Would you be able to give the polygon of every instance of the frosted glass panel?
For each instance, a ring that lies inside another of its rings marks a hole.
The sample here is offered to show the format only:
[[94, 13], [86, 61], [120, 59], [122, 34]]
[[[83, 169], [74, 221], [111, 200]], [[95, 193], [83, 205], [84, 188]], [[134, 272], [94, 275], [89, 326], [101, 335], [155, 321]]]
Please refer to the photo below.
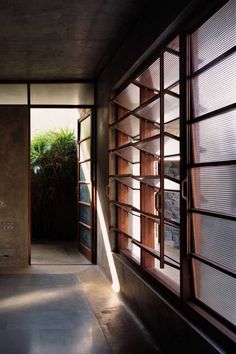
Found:
[[195, 276], [195, 289], [196, 297], [208, 306], [232, 323], [236, 326], [236, 301], [235, 303], [236, 295], [236, 279], [217, 270], [211, 267], [196, 260], [193, 260], [193, 264]]
[[80, 221], [88, 225], [90, 225], [91, 221], [91, 208], [88, 206], [81, 204], [79, 204], [79, 213]]
[[14, 104], [25, 105], [28, 103], [27, 94], [27, 85], [25, 84], [0, 84], [0, 105], [3, 104], [10, 104], [8, 105]]
[[198, 76], [192, 80], [193, 95], [194, 103], [194, 116], [196, 117], [229, 105], [235, 103], [236, 72], [236, 52], [218, 64], [212, 67]]
[[152, 65], [139, 76], [136, 80], [144, 86], [151, 89], [159, 91], [160, 89], [160, 59], [158, 58]]
[[156, 137], [151, 140], [145, 141], [140, 141], [136, 146], [141, 150], [151, 154], [157, 156], [160, 154], [160, 141], [159, 137]]
[[164, 55], [164, 88], [166, 88], [173, 84], [179, 80], [179, 56], [174, 55], [168, 52], [165, 52]]
[[129, 213], [128, 216], [128, 234], [134, 238], [135, 239], [139, 241], [141, 240], [141, 228], [140, 215], [138, 214], [133, 213]]
[[231, 0], [226, 4], [216, 13], [197, 30], [192, 36], [193, 60], [194, 71], [195, 70], [199, 69], [207, 64], [211, 61], [231, 48], [236, 45], [236, 4], [235, 0]]
[[178, 36], [172, 40], [167, 46], [169, 48], [174, 50], [178, 52], [179, 50], [179, 38]]
[[179, 119], [175, 120], [169, 123], [166, 123], [164, 127], [165, 132], [167, 132], [171, 134], [179, 137], [180, 135], [179, 123]]
[[192, 190], [194, 207], [204, 209], [215, 212], [232, 215], [236, 216], [236, 165], [230, 165], [228, 166], [213, 166], [197, 168], [192, 168], [192, 184], [193, 192]]
[[84, 183], [79, 185], [80, 197], [80, 201], [81, 201], [85, 202], [90, 203], [92, 198], [91, 189], [91, 185], [89, 184], [84, 184]]
[[133, 84], [130, 84], [127, 88], [122, 91], [115, 99], [115, 103], [116, 102], [128, 110], [132, 110], [138, 107], [140, 103], [140, 88]]
[[90, 137], [91, 133], [91, 116], [89, 116], [80, 123], [80, 140], [84, 139], [88, 137]]
[[91, 247], [91, 237], [90, 230], [80, 224], [79, 223], [79, 227], [80, 243], [81, 243], [89, 248]]
[[90, 139], [88, 139], [80, 143], [79, 147], [80, 155], [80, 161], [84, 161], [85, 160], [90, 159], [90, 147], [91, 143]]
[[180, 249], [179, 251], [180, 244], [179, 246], [180, 240], [180, 236], [179, 229], [166, 224], [164, 226], [164, 233], [165, 251], [165, 255], [178, 262], [179, 262], [180, 256]]
[[30, 84], [31, 92], [31, 104], [46, 104], [51, 105], [49, 104], [66, 105], [94, 105], [94, 85], [91, 83], [73, 83], [63, 84], [58, 83], [58, 84]]
[[174, 182], [170, 180], [167, 178], [165, 178], [164, 181], [164, 189], [167, 190], [174, 190], [178, 191], [180, 190], [180, 186], [179, 183]]
[[166, 191], [164, 193], [164, 212], [165, 218], [178, 222], [180, 221], [180, 192]]
[[232, 160], [236, 159], [236, 110], [235, 110], [192, 124], [192, 133], [194, 145], [194, 162], [206, 162], [217, 161]]
[[91, 165], [89, 160], [88, 162], [80, 163], [79, 166], [79, 171], [80, 175], [79, 179], [82, 181], [90, 181], [91, 177]]
[[171, 120], [178, 118], [180, 114], [179, 109], [179, 99], [167, 94], [165, 94], [164, 97], [164, 119], [165, 123], [170, 121]]
[[153, 122], [155, 122], [159, 123], [160, 121], [160, 99], [158, 99], [154, 101], [147, 105], [143, 108], [137, 111], [137, 115]]
[[129, 136], [133, 138], [140, 134], [140, 119], [133, 115], [129, 115], [128, 117], [124, 119], [117, 122], [114, 126], [120, 131]]
[[134, 163], [139, 162], [140, 158], [140, 151], [136, 148], [132, 146], [127, 146], [129, 147], [122, 148], [117, 150], [115, 153], [119, 156], [130, 162]]
[[236, 239], [235, 235], [236, 225], [236, 221], [224, 219], [193, 213], [192, 217], [193, 221], [194, 237], [194, 251], [199, 254], [208, 259], [221, 265], [231, 269], [236, 272]]
[[170, 161], [169, 161], [165, 159], [164, 162], [164, 173], [165, 175], [173, 178], [179, 180], [180, 176], [180, 172], [179, 165], [180, 165], [179, 161], [174, 161], [176, 160]]
[[179, 145], [179, 141], [166, 136], [165, 135], [164, 142], [164, 154], [165, 156], [179, 154], [179, 149], [180, 149]]

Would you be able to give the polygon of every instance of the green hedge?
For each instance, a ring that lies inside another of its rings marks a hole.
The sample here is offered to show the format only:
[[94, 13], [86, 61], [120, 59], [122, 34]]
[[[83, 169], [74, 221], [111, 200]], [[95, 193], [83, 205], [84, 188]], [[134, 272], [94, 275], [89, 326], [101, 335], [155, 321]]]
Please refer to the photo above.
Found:
[[31, 160], [32, 182], [32, 235], [33, 239], [48, 240], [63, 240], [75, 238], [76, 226], [76, 146], [74, 132], [69, 130], [61, 130], [57, 132], [51, 131], [35, 136], [31, 142]]

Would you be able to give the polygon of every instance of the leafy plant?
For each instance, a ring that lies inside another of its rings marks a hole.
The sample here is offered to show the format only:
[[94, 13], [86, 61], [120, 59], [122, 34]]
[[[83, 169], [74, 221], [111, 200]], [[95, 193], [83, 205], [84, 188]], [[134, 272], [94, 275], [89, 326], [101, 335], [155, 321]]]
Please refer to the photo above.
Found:
[[32, 139], [31, 146], [31, 160], [32, 182], [32, 230], [33, 238], [48, 239], [63, 239], [73, 237], [75, 232], [76, 204], [76, 145], [74, 132], [69, 130], [61, 130], [59, 131], [50, 131], [38, 135]]

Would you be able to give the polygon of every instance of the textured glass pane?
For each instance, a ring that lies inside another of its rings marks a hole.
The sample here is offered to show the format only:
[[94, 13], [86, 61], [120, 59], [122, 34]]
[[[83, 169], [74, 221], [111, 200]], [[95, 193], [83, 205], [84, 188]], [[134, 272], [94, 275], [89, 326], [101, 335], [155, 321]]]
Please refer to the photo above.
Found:
[[80, 123], [80, 140], [82, 140], [88, 137], [90, 137], [91, 133], [91, 116], [89, 116]]
[[119, 182], [129, 187], [130, 188], [134, 189], [138, 189], [139, 191], [140, 187], [140, 182], [135, 179], [131, 177], [124, 177], [121, 176], [114, 178]]
[[160, 59], [158, 58], [152, 65], [139, 76], [136, 80], [144, 86], [151, 89], [159, 91], [160, 89]]
[[165, 132], [167, 132], [171, 134], [179, 137], [180, 133], [179, 124], [179, 119], [175, 120], [169, 123], [166, 123], [164, 127]]
[[136, 148], [132, 146], [127, 147], [123, 148], [122, 148], [118, 150], [115, 152], [118, 156], [122, 157], [128, 161], [133, 163], [138, 162], [139, 162], [140, 158], [140, 151]]
[[164, 173], [165, 175], [173, 178], [179, 180], [180, 176], [179, 165], [179, 161], [174, 161], [176, 160], [170, 161], [166, 161], [166, 159], [165, 158], [164, 165]]
[[169, 89], [171, 92], [178, 94], [180, 94], [180, 89], [179, 85], [180, 84], [176, 85]]
[[166, 88], [173, 84], [179, 80], [179, 56], [172, 54], [168, 52], [165, 52], [164, 55], [164, 88]]
[[180, 190], [180, 186], [179, 183], [174, 182], [170, 180], [167, 178], [165, 178], [164, 181], [164, 189], [167, 190], [174, 190], [178, 191]]
[[49, 104], [65, 105], [63, 104], [72, 105], [94, 105], [94, 85], [91, 83], [70, 83], [66, 84], [62, 83], [56, 84], [30, 84], [31, 94], [31, 104]]
[[213, 161], [236, 160], [236, 110], [233, 110], [224, 114], [213, 117], [196, 123], [192, 125], [192, 132], [194, 147], [194, 162], [209, 162]]
[[167, 46], [169, 48], [174, 50], [178, 52], [179, 50], [179, 38], [178, 36], [172, 40]]
[[150, 186], [153, 187], [157, 188], [157, 190], [160, 186], [160, 178], [158, 177], [148, 178], [150, 177], [137, 177], [140, 181], [140, 182]]
[[231, 48], [236, 45], [236, 4], [235, 0], [231, 0], [226, 4], [198, 29], [192, 36], [192, 52], [194, 71], [204, 66], [211, 61]]
[[149, 104], [143, 108], [137, 111], [137, 115], [138, 115], [151, 121], [158, 123], [160, 122], [160, 99], [157, 99]]
[[165, 135], [164, 142], [164, 154], [165, 156], [179, 154], [179, 141], [166, 136]]
[[194, 246], [195, 252], [213, 261], [226, 267], [230, 268], [236, 272], [236, 239], [235, 235], [236, 231], [236, 221], [229, 220], [193, 213], [192, 218], [193, 218], [194, 240]]
[[90, 147], [91, 143], [90, 139], [88, 139], [86, 140], [81, 143], [80, 143], [79, 147], [80, 157], [80, 161], [84, 161], [85, 160], [90, 159]]
[[140, 105], [140, 88], [133, 84], [130, 84], [127, 88], [122, 91], [115, 99], [116, 102], [128, 110], [132, 110], [136, 108]]
[[89, 248], [91, 248], [91, 237], [90, 230], [83, 226], [84, 225], [79, 224], [79, 231], [80, 243], [81, 243]]
[[158, 136], [157, 138], [153, 138], [152, 140], [142, 142], [142, 141], [136, 145], [138, 148], [153, 155], [157, 155], [157, 157], [160, 153], [160, 140]]
[[236, 216], [236, 165], [231, 165], [227, 166], [213, 166], [197, 168], [192, 168], [192, 177], [193, 201], [194, 207], [209, 210], [214, 212], [224, 213]]
[[140, 119], [136, 117], [133, 115], [129, 115], [128, 117], [122, 120], [117, 122], [115, 125], [116, 128], [120, 131], [131, 137], [135, 137], [140, 134]]
[[131, 239], [128, 239], [127, 242], [127, 250], [129, 250], [131, 254], [132, 257], [139, 263], [140, 263], [140, 257], [141, 251], [139, 247], [133, 243], [132, 243]]
[[80, 221], [88, 225], [92, 224], [91, 223], [91, 210], [90, 206], [82, 205], [84, 204], [79, 204], [79, 213]]
[[134, 238], [135, 239], [139, 241], [141, 240], [141, 226], [140, 215], [138, 214], [133, 213], [129, 213], [128, 216], [128, 234]]
[[81, 163], [79, 166], [79, 175], [80, 173], [79, 180], [82, 181], [90, 181], [91, 177], [91, 165], [89, 161], [87, 162]]
[[80, 195], [79, 193], [80, 201], [81, 201], [85, 202], [90, 203], [92, 198], [91, 192], [91, 188], [90, 184], [80, 184], [79, 187]]
[[192, 82], [194, 105], [194, 116], [196, 117], [229, 105], [235, 103], [236, 72], [236, 52], [218, 64], [212, 67], [198, 76], [193, 79]]
[[164, 194], [164, 217], [177, 222], [181, 221], [180, 220], [180, 194], [179, 192], [165, 191]]
[[166, 94], [164, 96], [164, 119], [165, 123], [176, 118], [179, 118], [180, 113], [179, 112], [179, 99], [170, 95]]
[[0, 84], [0, 105], [3, 104], [10, 104], [8, 105], [15, 104], [27, 104], [27, 85], [23, 84]]
[[194, 271], [195, 275], [195, 289], [196, 297], [208, 306], [225, 318], [229, 321], [236, 325], [236, 301], [235, 303], [236, 295], [236, 279], [225, 274], [215, 269], [196, 260], [193, 260]]
[[169, 257], [178, 262], [179, 262], [180, 253], [179, 249], [180, 237], [179, 229], [166, 224], [165, 223], [164, 228], [165, 255], [169, 256]]

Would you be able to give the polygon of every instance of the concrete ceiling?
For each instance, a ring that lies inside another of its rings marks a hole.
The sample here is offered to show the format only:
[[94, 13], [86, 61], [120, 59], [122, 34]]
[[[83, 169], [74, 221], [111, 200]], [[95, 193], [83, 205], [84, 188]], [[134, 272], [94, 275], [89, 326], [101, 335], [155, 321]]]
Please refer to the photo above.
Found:
[[145, 4], [145, 0], [6, 0], [0, 0], [0, 80], [61, 80], [94, 79], [112, 56], [139, 16]]

